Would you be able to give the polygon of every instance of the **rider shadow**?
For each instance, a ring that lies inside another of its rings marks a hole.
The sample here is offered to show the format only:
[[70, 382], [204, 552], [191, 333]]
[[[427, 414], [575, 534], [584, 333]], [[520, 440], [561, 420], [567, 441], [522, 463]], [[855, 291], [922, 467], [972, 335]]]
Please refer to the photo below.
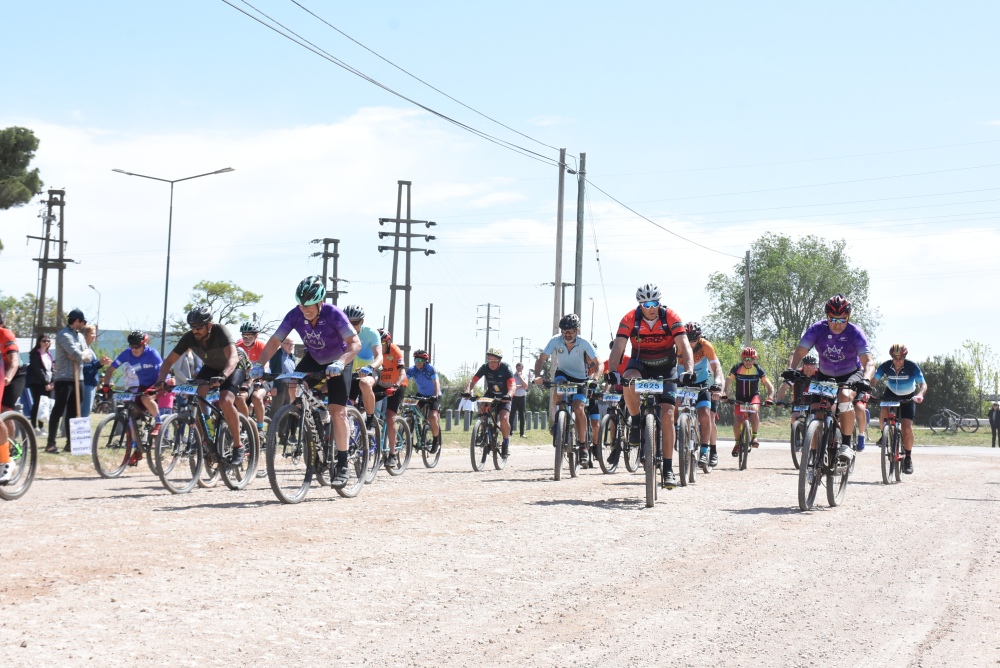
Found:
[[130, 499], [143, 499], [154, 496], [162, 496], [162, 491], [158, 492], [153, 492], [146, 494], [122, 494], [103, 496], [80, 497], [70, 498], [71, 501], [111, 500]]
[[723, 509], [727, 512], [740, 515], [769, 515], [778, 516], [791, 514], [800, 510], [796, 507], [774, 508], [757, 507], [759, 508], [725, 509]]
[[549, 477], [518, 478], [513, 479], [509, 478], [497, 478], [484, 480], [483, 482], [489, 483], [500, 482], [518, 482], [527, 483], [550, 482], [555, 482], [550, 475]]
[[545, 506], [585, 506], [604, 509], [618, 509], [630, 507], [645, 507], [644, 500], [636, 498], [611, 498], [590, 501], [586, 500], [574, 499], [542, 500], [530, 502], [530, 505]]
[[[162, 512], [183, 511], [197, 509], [204, 509], [208, 508], [215, 509], [231, 509], [235, 508], [252, 509], [260, 508], [278, 502], [276, 501], [260, 501], [256, 502], [240, 501], [235, 502], [207, 503], [173, 507], [166, 507], [154, 509], [154, 512]], [[317, 502], [323, 499], [316, 499]], [[309, 500], [303, 501], [308, 502]]]
[[949, 500], [963, 501], [982, 502], [1000, 502], [1000, 499], [979, 499], [969, 498], [949, 497], [945, 497]]

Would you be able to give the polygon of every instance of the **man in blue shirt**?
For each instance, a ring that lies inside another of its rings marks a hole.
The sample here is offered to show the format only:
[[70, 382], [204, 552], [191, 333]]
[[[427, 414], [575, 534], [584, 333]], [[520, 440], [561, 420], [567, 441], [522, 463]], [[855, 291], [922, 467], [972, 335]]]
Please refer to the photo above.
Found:
[[365, 311], [360, 305], [349, 305], [344, 308], [345, 314], [356, 331], [361, 342], [361, 349], [356, 356], [353, 367], [352, 383], [349, 396], [356, 404], [359, 394], [363, 404], [366, 417], [366, 427], [369, 432], [374, 432], [374, 415], [376, 399], [374, 393], [374, 387], [377, 380], [376, 371], [381, 368], [383, 363], [381, 339], [377, 331], [364, 325]]
[[429, 362], [429, 355], [425, 350], [419, 349], [414, 354], [414, 364], [406, 372], [407, 378], [415, 381], [417, 391], [418, 403], [429, 407], [428, 420], [433, 438], [433, 445], [441, 447], [441, 437], [439, 421], [439, 414], [441, 391], [439, 377], [434, 368]]
[[[915, 404], [922, 403], [927, 387], [922, 371], [917, 364], [906, 359], [909, 349], [904, 345], [897, 343], [890, 347], [890, 359], [878, 367], [873, 378], [876, 382], [884, 376], [887, 380], [887, 387], [882, 397], [882, 401], [901, 401], [898, 411], [901, 427], [905, 456], [902, 469], [905, 474], [913, 474], [912, 451], [914, 439], [912, 424], [915, 414]], [[889, 408], [882, 408], [880, 418], [880, 429], [888, 415]], [[879, 445], [883, 445], [883, 438], [879, 438]]]
[[161, 422], [158, 408], [153, 397], [144, 392], [157, 383], [158, 376], [162, 363], [162, 359], [157, 351], [148, 345], [148, 335], [144, 332], [135, 329], [128, 336], [129, 348], [121, 352], [111, 363], [103, 378], [102, 384], [107, 386], [115, 370], [123, 364], [128, 363], [140, 382], [136, 391], [142, 404], [150, 414], [155, 417], [156, 423], [153, 433], [154, 437], [159, 431]]

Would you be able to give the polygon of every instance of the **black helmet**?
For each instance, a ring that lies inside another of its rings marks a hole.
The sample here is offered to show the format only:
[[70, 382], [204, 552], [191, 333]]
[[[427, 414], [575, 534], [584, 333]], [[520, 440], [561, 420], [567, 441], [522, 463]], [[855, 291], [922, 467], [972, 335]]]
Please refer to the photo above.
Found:
[[189, 326], [204, 325], [212, 322], [213, 316], [211, 311], [208, 305], [202, 304], [191, 309], [188, 313], [186, 319]]
[[686, 324], [685, 327], [689, 341], [694, 342], [698, 341], [701, 337], [702, 332], [700, 323], [693, 321]]
[[581, 321], [578, 315], [571, 313], [572, 314], [567, 314], [562, 317], [559, 322], [559, 326], [560, 330], [566, 330], [579, 328], [581, 325]]
[[354, 304], [344, 307], [343, 311], [347, 318], [352, 321], [359, 321], [365, 319], [365, 310], [359, 305], [352, 305]]
[[306, 306], [319, 304], [323, 302], [326, 295], [326, 291], [322, 277], [315, 275], [302, 279], [296, 289], [296, 299], [300, 305]]
[[817, 365], [817, 358], [813, 355], [810, 354], [805, 356], [801, 361], [802, 365], [809, 365], [813, 366]]
[[148, 334], [140, 330], [134, 330], [128, 335], [127, 340], [130, 347], [135, 347], [148, 344], [149, 339]]

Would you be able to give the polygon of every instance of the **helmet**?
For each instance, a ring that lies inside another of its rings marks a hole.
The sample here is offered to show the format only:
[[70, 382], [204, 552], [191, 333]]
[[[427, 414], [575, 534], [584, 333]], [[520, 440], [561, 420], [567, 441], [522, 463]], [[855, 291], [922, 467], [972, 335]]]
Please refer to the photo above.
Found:
[[750, 358], [757, 359], [757, 351], [752, 347], [744, 347], [741, 352], [741, 358]]
[[801, 361], [802, 365], [806, 365], [817, 366], [817, 358], [811, 354], [804, 357]]
[[326, 294], [323, 278], [319, 276], [313, 275], [302, 280], [296, 288], [296, 299], [298, 303], [304, 306], [319, 304], [324, 301]]
[[825, 306], [825, 314], [832, 317], [849, 317], [852, 310], [851, 302], [841, 294], [837, 294], [828, 300]]
[[694, 342], [698, 340], [701, 336], [702, 332], [700, 323], [691, 321], [693, 322], [686, 323], [685, 327], [689, 341]]
[[429, 361], [429, 355], [426, 350], [418, 349], [414, 354], [414, 359], [421, 359], [425, 361]]
[[260, 332], [260, 324], [255, 320], [253, 321], [247, 321], [243, 323], [240, 327], [240, 332], [243, 333], [255, 333], [255, 334]]
[[208, 305], [203, 304], [193, 307], [188, 313], [186, 319], [189, 326], [209, 324], [213, 321], [213, 315]]
[[581, 319], [575, 314], [571, 313], [563, 316], [559, 322], [559, 326], [560, 330], [575, 329], [581, 327]]
[[906, 346], [900, 343], [896, 343], [891, 346], [889, 351], [891, 356], [896, 356], [901, 355], [905, 358], [908, 354], [908, 350]]
[[365, 311], [360, 305], [348, 305], [342, 310], [349, 320], [354, 321], [363, 320], [365, 317]]
[[640, 303], [648, 301], [659, 301], [662, 295], [660, 290], [656, 284], [648, 283], [636, 289], [636, 300]]
[[387, 330], [381, 328], [377, 330], [382, 343], [387, 343], [391, 342], [392, 338], [390, 332]]
[[502, 349], [494, 347], [490, 347], [487, 352], [487, 356], [493, 356], [502, 359], [503, 356]]
[[128, 345], [133, 346], [145, 345], [148, 343], [149, 339], [148, 335], [144, 332], [140, 330], [133, 330], [127, 337]]

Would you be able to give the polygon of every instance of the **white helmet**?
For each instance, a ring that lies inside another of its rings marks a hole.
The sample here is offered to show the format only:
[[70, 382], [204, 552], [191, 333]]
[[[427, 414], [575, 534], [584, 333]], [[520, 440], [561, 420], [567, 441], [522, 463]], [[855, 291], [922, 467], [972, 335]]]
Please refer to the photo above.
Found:
[[661, 298], [661, 292], [656, 284], [648, 283], [636, 289], [636, 298], [637, 302], [641, 303], [649, 301], [659, 301]]

